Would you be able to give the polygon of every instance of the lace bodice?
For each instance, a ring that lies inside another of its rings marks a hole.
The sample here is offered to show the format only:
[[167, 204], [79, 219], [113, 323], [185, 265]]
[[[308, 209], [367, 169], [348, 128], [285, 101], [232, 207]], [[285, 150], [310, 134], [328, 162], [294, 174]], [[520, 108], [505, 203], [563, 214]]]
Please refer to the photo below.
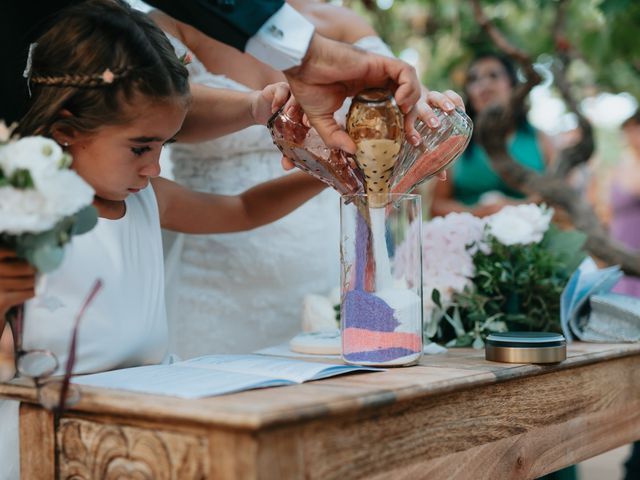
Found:
[[[327, 190], [278, 222], [247, 232], [217, 235], [185, 236], [175, 283], [168, 285], [169, 324], [173, 350], [184, 357], [207, 353], [246, 352], [285, 341], [299, 331], [302, 297], [308, 293], [325, 293], [338, 284], [339, 202], [336, 192]], [[196, 190], [228, 194], [237, 194], [259, 183], [285, 174], [280, 165], [281, 155], [273, 144], [267, 127], [254, 126], [228, 136], [194, 145], [176, 144], [171, 150], [175, 180]], [[223, 76], [210, 73], [196, 58], [189, 66], [191, 81], [209, 86], [248, 91], [247, 87]], [[182, 46], [173, 38], [179, 54]]]

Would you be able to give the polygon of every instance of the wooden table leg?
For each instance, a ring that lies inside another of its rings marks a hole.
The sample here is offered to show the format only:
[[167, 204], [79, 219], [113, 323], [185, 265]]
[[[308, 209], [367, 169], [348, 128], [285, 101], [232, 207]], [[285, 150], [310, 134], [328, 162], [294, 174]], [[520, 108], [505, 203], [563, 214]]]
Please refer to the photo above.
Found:
[[20, 409], [20, 427], [21, 477], [27, 479], [55, 479], [55, 441], [54, 418], [52, 413], [41, 407], [21, 402]]

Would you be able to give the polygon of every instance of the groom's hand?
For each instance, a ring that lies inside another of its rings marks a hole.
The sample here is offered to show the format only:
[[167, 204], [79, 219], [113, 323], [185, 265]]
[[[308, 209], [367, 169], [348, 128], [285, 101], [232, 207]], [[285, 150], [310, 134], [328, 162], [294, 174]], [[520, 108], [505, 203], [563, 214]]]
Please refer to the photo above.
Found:
[[404, 114], [408, 114], [420, 98], [421, 88], [414, 68], [403, 61], [367, 52], [347, 44], [327, 39], [316, 33], [313, 37], [307, 53], [301, 66], [284, 71], [293, 94], [304, 110], [311, 124], [328, 146], [355, 154], [355, 145], [348, 135], [335, 121], [333, 114], [343, 103], [346, 97], [353, 96], [365, 88], [384, 87], [393, 91], [396, 102]]

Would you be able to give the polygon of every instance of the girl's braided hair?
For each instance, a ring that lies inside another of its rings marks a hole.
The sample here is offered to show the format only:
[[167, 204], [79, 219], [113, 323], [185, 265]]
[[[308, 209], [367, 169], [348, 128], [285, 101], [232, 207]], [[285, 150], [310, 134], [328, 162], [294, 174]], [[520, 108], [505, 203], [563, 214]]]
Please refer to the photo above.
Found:
[[[166, 36], [145, 14], [132, 8], [122, 0], [89, 0], [61, 11], [56, 23], [38, 39], [31, 56], [30, 86], [33, 94], [27, 112], [19, 124], [19, 135], [49, 135], [54, 124], [60, 127], [70, 127], [81, 132], [91, 132], [103, 125], [126, 123], [129, 119], [123, 112], [123, 106], [132, 102], [139, 95], [154, 100], [189, 97], [188, 73], [183, 63], [179, 60]], [[61, 115], [65, 110], [72, 115]]]

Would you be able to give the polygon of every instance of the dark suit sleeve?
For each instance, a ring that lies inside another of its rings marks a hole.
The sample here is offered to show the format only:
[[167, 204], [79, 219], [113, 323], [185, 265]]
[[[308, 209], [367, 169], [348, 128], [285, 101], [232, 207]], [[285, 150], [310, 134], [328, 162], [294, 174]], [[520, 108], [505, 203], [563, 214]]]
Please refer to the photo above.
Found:
[[161, 10], [176, 19], [193, 26], [205, 34], [243, 52], [248, 41], [272, 15], [276, 13], [284, 4], [284, 0], [144, 0], [149, 4]]

